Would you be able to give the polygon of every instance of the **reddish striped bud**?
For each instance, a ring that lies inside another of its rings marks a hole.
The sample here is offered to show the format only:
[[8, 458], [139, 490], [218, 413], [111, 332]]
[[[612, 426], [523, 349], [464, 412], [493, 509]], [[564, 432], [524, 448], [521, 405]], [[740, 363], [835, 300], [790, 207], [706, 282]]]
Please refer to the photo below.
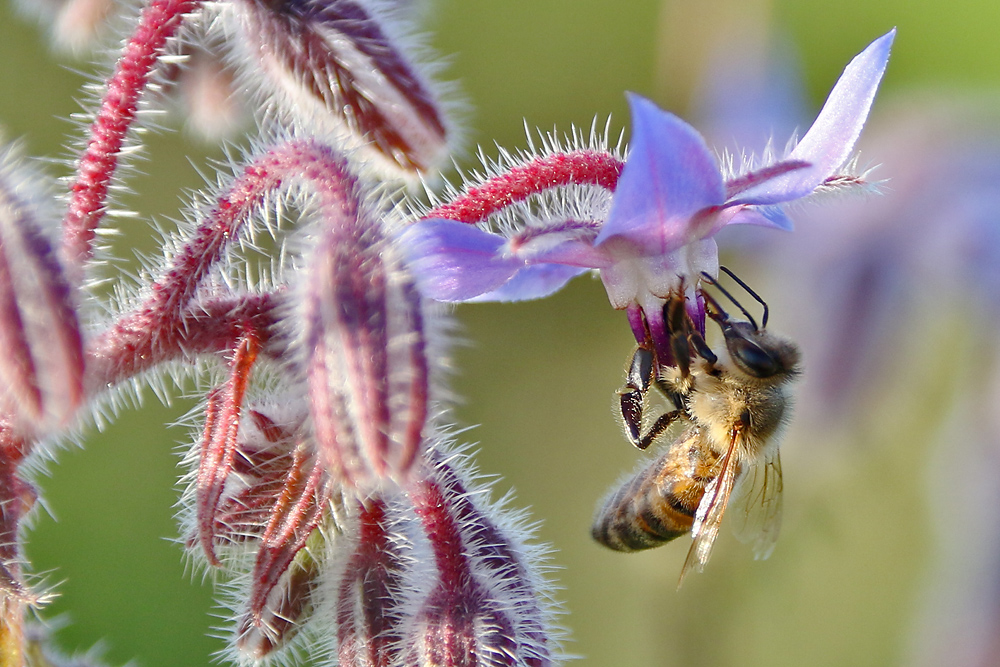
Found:
[[330, 521], [331, 486], [325, 471], [305, 434], [305, 413], [295, 411], [296, 401], [287, 396], [271, 405], [249, 403], [237, 411], [240, 384], [244, 382], [249, 350], [245, 338], [231, 364], [233, 378], [210, 394], [203, 444], [198, 448], [199, 466], [187, 494], [187, 507], [195, 506], [189, 521], [187, 545], [190, 550], [200, 546], [211, 564], [222, 566], [234, 579], [233, 586], [236, 614], [233, 643], [240, 661], [262, 659], [287, 646], [311, 616], [314, 589], [327, 536], [321, 526]]
[[303, 322], [307, 379], [314, 434], [333, 474], [351, 486], [367, 486], [386, 478], [405, 480], [418, 455], [429, 410], [429, 383], [424, 318], [424, 303], [375, 216], [363, 208], [355, 196], [337, 208], [325, 207], [323, 217], [305, 283]]
[[337, 589], [336, 604], [337, 638], [337, 654], [341, 667], [387, 667], [398, 664], [395, 659], [400, 649], [399, 643], [407, 592], [414, 589], [414, 582], [408, 580], [409, 569], [403, 547], [409, 545], [393, 532], [391, 507], [382, 497], [373, 497], [361, 506], [357, 518], [357, 543], [347, 562], [343, 577]]
[[235, 4], [243, 34], [240, 41], [247, 47], [249, 60], [253, 63], [249, 77], [254, 83], [269, 86], [268, 97], [275, 98], [283, 109], [308, 127], [336, 133], [347, 148], [365, 148], [364, 157], [396, 176], [413, 178], [416, 172], [438, 168], [448, 156], [449, 134], [439, 103], [426, 82], [393, 38], [398, 30], [385, 24], [392, 19], [386, 5], [362, 0], [328, 0], [320, 3], [303, 0], [242, 0]]
[[81, 332], [71, 287], [38, 218], [39, 206], [30, 198], [36, 186], [34, 182], [14, 166], [10, 150], [0, 153], [0, 350], [0, 404], [14, 419], [15, 425], [27, 433], [35, 433], [66, 425], [74, 416], [84, 397], [84, 361]]
[[533, 569], [532, 554], [511, 532], [513, 526], [501, 527], [491, 515], [490, 508], [477, 502], [482, 494], [472, 492], [450, 461], [439, 455], [432, 476], [413, 485], [411, 498], [431, 548], [437, 571], [437, 581], [413, 620], [407, 623], [407, 633], [402, 642], [406, 652], [402, 664], [415, 667], [458, 667], [511, 665], [537, 667], [554, 664], [554, 643], [550, 610], [544, 608], [549, 596], [538, 588], [544, 583]]

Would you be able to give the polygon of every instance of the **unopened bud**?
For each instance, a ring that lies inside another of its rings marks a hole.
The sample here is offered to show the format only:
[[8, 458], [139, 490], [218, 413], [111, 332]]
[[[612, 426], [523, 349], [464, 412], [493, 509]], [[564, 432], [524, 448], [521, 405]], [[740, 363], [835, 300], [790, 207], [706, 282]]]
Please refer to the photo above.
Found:
[[356, 198], [349, 198], [322, 218], [304, 289], [304, 352], [313, 425], [317, 441], [333, 472], [349, 485], [364, 486], [386, 478], [405, 479], [418, 456], [429, 411], [429, 384], [423, 301], [374, 214], [367, 211]]
[[14, 419], [15, 425], [27, 433], [35, 433], [65, 425], [72, 419], [84, 396], [84, 359], [81, 333], [71, 287], [49, 240], [42, 231], [39, 213], [31, 197], [34, 183], [16, 168], [10, 150], [0, 153], [0, 350], [0, 404]]
[[522, 543], [500, 528], [487, 512], [474, 501], [480, 495], [471, 492], [451, 463], [441, 459], [436, 462], [432, 477], [415, 484], [411, 495], [415, 511], [421, 521], [437, 567], [437, 582], [409, 627], [402, 644], [407, 648], [403, 664], [415, 667], [458, 667], [511, 665], [539, 667], [553, 664], [553, 641], [547, 595], [539, 589], [542, 577], [532, 570], [531, 554]]
[[356, 0], [338, 0], [325, 2], [242, 0], [234, 5], [244, 34], [242, 41], [248, 48], [248, 58], [264, 76], [251, 77], [276, 91], [279, 104], [307, 127], [315, 127], [337, 133], [348, 148], [365, 148], [364, 154], [394, 174], [413, 179], [415, 172], [437, 168], [448, 155], [448, 134], [438, 100], [391, 36], [394, 32], [385, 25], [387, 18], [384, 3]]
[[396, 664], [395, 657], [400, 649], [399, 643], [407, 592], [414, 589], [413, 582], [406, 581], [407, 569], [402, 552], [404, 546], [398, 536], [391, 533], [391, 507], [380, 497], [372, 497], [361, 506], [357, 520], [357, 539], [354, 551], [348, 559], [343, 577], [337, 589], [336, 607], [338, 660], [341, 667], [385, 667]]

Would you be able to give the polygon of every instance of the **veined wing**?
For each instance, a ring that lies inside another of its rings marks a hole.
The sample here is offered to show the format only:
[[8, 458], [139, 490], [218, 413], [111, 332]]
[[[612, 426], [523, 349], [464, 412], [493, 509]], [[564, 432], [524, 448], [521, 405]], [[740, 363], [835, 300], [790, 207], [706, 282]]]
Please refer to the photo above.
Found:
[[756, 559], [767, 559], [772, 552], [780, 530], [782, 514], [782, 496], [783, 484], [779, 449], [773, 447], [763, 460], [749, 466], [748, 470], [741, 477], [733, 504], [730, 521], [735, 535], [742, 542], [751, 544]]
[[721, 462], [718, 474], [707, 488], [697, 510], [692, 528], [693, 541], [682, 569], [678, 584], [679, 588], [686, 575], [693, 568], [700, 572], [709, 559], [736, 480], [739, 466], [736, 453], [740, 432], [740, 428], [734, 428], [731, 437], [730, 444]]

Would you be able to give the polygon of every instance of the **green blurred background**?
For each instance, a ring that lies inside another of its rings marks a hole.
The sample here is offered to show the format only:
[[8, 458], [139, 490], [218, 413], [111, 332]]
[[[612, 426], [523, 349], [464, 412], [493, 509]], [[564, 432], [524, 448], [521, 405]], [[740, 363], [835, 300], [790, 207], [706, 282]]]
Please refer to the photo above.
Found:
[[[786, 442], [785, 486], [788, 521], [772, 559], [758, 563], [724, 531], [708, 570], [674, 589], [686, 548], [681, 543], [631, 557], [606, 551], [590, 541], [588, 531], [595, 503], [620, 473], [635, 466], [636, 452], [624, 442], [612, 409], [632, 343], [623, 314], [610, 310], [600, 283], [583, 277], [547, 301], [503, 306], [471, 305], [457, 309], [467, 345], [458, 350], [456, 386], [465, 403], [457, 410], [462, 424], [481, 424], [466, 436], [480, 443], [479, 463], [483, 472], [503, 475], [497, 489], [516, 488], [518, 502], [543, 521], [539, 538], [556, 546], [557, 578], [573, 638], [568, 650], [590, 665], [884, 665], [906, 661], [928, 553], [920, 419], [909, 419], [891, 433], [891, 444], [869, 451], [862, 442], [849, 459], [818, 477], [812, 465], [794, 466], [796, 442]], [[101, 641], [112, 664], [133, 660], [145, 667], [209, 664], [221, 642], [206, 636], [213, 623], [212, 591], [183, 568], [173, 520], [179, 444], [187, 443], [184, 428], [163, 428], [191, 408], [183, 399], [165, 407], [149, 394], [142, 409], [127, 412], [104, 432], [89, 434], [84, 448], [63, 450], [43, 485], [49, 516], [40, 516], [27, 550], [37, 569], [59, 585], [49, 616], [68, 615], [70, 623], [57, 634], [65, 649], [81, 650]], [[468, 108], [469, 145], [524, 147], [523, 124], [563, 130], [612, 114], [615, 131], [627, 120], [623, 92], [634, 89], [681, 113], [713, 32], [730, 9], [721, 1], [664, 6], [659, 0], [502, 0], [438, 0], [426, 21], [435, 48], [450, 59], [446, 78], [459, 80]], [[759, 5], [799, 48], [811, 101], [817, 106], [851, 56], [894, 25], [899, 32], [879, 105], [904, 90], [928, 85], [994, 91], [1000, 84], [1000, 4], [994, 1], [788, 0]], [[7, 139], [22, 138], [31, 155], [65, 156], [67, 139], [79, 138], [66, 118], [77, 110], [82, 66], [50, 53], [41, 30], [0, 3], [0, 123]], [[214, 152], [179, 131], [152, 135], [128, 204], [162, 222], [179, 210], [182, 190], [202, 184], [195, 168]], [[138, 221], [129, 243], [149, 249], [145, 227]]]

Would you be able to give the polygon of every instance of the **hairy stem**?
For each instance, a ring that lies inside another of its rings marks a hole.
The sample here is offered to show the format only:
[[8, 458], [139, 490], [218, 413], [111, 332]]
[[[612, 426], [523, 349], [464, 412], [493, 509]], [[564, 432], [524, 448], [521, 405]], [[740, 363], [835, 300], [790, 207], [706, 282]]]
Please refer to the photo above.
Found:
[[614, 191], [624, 165], [623, 161], [606, 151], [583, 150], [566, 153], [559, 153], [536, 158], [523, 165], [515, 167], [504, 173], [490, 178], [477, 186], [468, 188], [452, 201], [435, 208], [427, 214], [425, 218], [443, 218], [468, 223], [476, 223], [512, 204], [552, 188], [570, 185], [596, 185]]
[[88, 145], [80, 159], [75, 181], [71, 187], [70, 202], [63, 225], [63, 252], [67, 266], [79, 274], [85, 262], [92, 256], [95, 232], [105, 212], [109, 187], [118, 165], [118, 160], [130, 127], [135, 119], [140, 98], [147, 88], [154, 68], [164, 51], [167, 41], [178, 32], [184, 15], [197, 9], [204, 0], [152, 0], [143, 11], [136, 29], [127, 42], [113, 74], [107, 83], [105, 95], [91, 127]]

